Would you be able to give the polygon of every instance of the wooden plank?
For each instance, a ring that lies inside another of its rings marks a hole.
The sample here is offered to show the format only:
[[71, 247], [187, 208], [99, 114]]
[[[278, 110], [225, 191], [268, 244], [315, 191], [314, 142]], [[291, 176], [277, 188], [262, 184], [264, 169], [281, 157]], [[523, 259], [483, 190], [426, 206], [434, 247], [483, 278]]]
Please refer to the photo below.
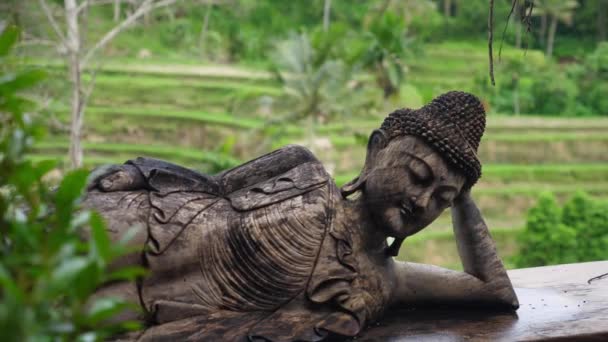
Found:
[[405, 340], [428, 341], [460, 341], [464, 340], [483, 341], [535, 341], [558, 340], [595, 341], [608, 341], [608, 276], [592, 280], [592, 278], [608, 273], [608, 261], [593, 262], [513, 270], [508, 272], [516, 289], [521, 307], [515, 314], [495, 312], [480, 309], [466, 308], [459, 309], [447, 308], [400, 310], [392, 310], [386, 313], [385, 318], [375, 326], [369, 328], [357, 341], [401, 341]]

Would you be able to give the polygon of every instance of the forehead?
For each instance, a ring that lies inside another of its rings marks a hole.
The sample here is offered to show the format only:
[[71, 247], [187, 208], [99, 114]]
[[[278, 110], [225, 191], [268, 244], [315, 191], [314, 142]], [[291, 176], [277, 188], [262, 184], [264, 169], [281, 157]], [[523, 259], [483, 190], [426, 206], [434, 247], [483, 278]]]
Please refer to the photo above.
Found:
[[448, 179], [452, 179], [457, 182], [464, 181], [464, 177], [461, 172], [450, 165], [445, 161], [442, 155], [421, 139], [414, 136], [401, 136], [392, 139], [379, 156], [379, 161], [384, 167], [395, 166], [402, 166], [411, 164], [412, 159], [424, 162], [431, 170], [436, 178]]

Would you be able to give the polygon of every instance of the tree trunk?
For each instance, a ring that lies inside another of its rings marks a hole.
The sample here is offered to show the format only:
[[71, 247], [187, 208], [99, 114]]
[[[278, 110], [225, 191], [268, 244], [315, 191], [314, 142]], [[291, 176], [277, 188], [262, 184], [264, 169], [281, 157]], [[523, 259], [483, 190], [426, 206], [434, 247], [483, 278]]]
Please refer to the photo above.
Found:
[[546, 46], [546, 42], [545, 39], [547, 32], [547, 15], [545, 14], [544, 13], [541, 17], [540, 32], [539, 37], [539, 41], [541, 46], [544, 47]]
[[444, 0], [443, 2], [443, 6], [444, 16], [447, 18], [451, 16], [451, 9], [452, 5], [451, 0]]
[[323, 28], [326, 33], [329, 30], [330, 20], [331, 0], [325, 0], [324, 4], [323, 23]]
[[551, 57], [553, 52], [553, 48], [557, 26], [558, 19], [556, 15], [552, 15], [551, 17], [551, 21], [548, 34], [547, 43], [546, 56]]
[[607, 34], [608, 24], [607, 20], [608, 5], [607, 7], [608, 1], [604, 0], [598, 0], [598, 15], [597, 17], [598, 41], [605, 41], [607, 38]]
[[523, 26], [519, 3], [516, 5], [517, 7], [515, 10], [514, 16], [516, 39], [516, 46], [517, 48], [521, 48], [522, 42], [522, 24]]
[[11, 17], [14, 25], [18, 27], [21, 27], [21, 9], [22, 5], [21, 1], [17, 0], [18, 1], [13, 1], [9, 4], [8, 5], [9, 8], [11, 13]]
[[113, 14], [113, 18], [114, 22], [118, 22], [120, 18], [121, 0], [114, 0], [114, 6], [113, 10], [114, 10]]
[[72, 87], [71, 104], [70, 146], [69, 151], [70, 159], [72, 168], [76, 168], [82, 166], [82, 158], [81, 135], [83, 119], [82, 114], [81, 74], [80, 63], [80, 38], [79, 34], [77, 4], [75, 0], [64, 0], [67, 31], [66, 40], [70, 81]]
[[82, 9], [78, 11], [77, 16], [78, 32], [80, 40], [80, 48], [85, 47], [87, 43], [86, 39], [87, 39], [88, 26], [89, 20], [89, 6], [87, 5], [82, 8]]
[[207, 7], [204, 19], [199, 38], [199, 44], [201, 56], [203, 58], [205, 58], [206, 38], [207, 36], [209, 20], [213, 4], [211, 1], [207, 6]]

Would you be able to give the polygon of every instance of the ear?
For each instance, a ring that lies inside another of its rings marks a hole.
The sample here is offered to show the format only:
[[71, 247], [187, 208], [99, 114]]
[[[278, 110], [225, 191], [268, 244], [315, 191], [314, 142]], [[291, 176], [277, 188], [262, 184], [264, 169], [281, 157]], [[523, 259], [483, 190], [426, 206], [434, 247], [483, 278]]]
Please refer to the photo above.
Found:
[[388, 145], [388, 139], [386, 134], [382, 129], [377, 129], [372, 132], [368, 141], [367, 150], [367, 154], [364, 166], [359, 176], [342, 186], [340, 190], [343, 197], [345, 198], [359, 190], [364, 185], [367, 178], [367, 174], [378, 152]]
[[371, 163], [375, 158], [378, 152], [388, 145], [388, 138], [386, 133], [381, 129], [377, 129], [372, 132], [369, 138], [367, 148], [366, 167], [370, 161]]

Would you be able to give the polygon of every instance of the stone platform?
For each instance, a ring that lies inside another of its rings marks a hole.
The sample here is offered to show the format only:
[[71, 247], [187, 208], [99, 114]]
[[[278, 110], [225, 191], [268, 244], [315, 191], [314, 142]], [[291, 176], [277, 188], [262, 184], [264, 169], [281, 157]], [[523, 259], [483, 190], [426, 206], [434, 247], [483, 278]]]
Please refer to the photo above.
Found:
[[355, 341], [460, 341], [464, 340], [483, 341], [570, 341], [608, 341], [608, 261], [592, 262], [512, 270], [508, 272], [517, 293], [520, 303], [520, 309], [514, 314], [494, 313], [472, 309], [423, 309], [387, 312], [384, 319], [375, 326], [371, 327]]

